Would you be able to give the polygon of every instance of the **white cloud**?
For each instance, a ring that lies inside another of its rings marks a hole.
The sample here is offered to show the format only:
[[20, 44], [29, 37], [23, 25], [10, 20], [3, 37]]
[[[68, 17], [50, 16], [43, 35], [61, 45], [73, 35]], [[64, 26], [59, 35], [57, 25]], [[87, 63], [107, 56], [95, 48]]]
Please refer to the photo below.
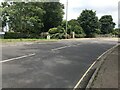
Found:
[[[68, 16], [68, 20], [73, 19], [77, 19], [77, 18], [80, 14], [82, 11], [82, 10], [86, 9], [90, 9], [95, 10], [97, 15], [99, 18], [104, 15], [112, 15], [113, 19], [113, 21], [117, 24], [116, 27], [118, 26], [118, 4], [119, 0], [68, 0]], [[66, 2], [67, 0], [60, 0], [61, 3], [65, 4], [65, 8], [66, 6]], [[65, 18], [66, 13], [64, 16], [64, 20]]]

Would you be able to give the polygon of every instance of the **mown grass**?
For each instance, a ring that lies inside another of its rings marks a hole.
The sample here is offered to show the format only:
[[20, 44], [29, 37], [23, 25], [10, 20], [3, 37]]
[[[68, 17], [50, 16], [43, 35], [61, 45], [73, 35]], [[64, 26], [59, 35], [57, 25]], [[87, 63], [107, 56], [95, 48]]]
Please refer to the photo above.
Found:
[[52, 42], [50, 41], [58, 41], [58, 39], [1, 39], [1, 42], [4, 43], [8, 43], [12, 42], [10, 43], [14, 42], [12, 43], [21, 42], [37, 42], [48, 41]]

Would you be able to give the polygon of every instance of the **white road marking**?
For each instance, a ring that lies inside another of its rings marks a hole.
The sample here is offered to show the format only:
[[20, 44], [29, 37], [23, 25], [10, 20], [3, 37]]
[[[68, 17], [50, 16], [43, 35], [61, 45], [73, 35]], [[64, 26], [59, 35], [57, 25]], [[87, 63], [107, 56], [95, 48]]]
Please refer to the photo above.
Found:
[[75, 44], [77, 45], [72, 45], [60, 47], [52, 49], [51, 50], [53, 51], [62, 49], [70, 47], [77, 46], [81, 44]]
[[116, 44], [116, 45], [106, 51], [97, 58], [96, 61], [93, 62], [93, 63], [84, 74], [80, 80], [78, 82], [73, 89], [73, 90], [77, 90], [75, 89], [79, 87], [77, 86], [79, 86], [81, 82], [87, 74], [92, 67], [96, 64], [97, 60], [98, 60], [104, 55], [111, 50], [119, 45], [120, 45], [120, 44]]
[[52, 49], [52, 51], [63, 49], [71, 46], [65, 46], [61, 47]]
[[83, 79], [92, 67], [95, 65], [96, 61], [94, 61], [94, 62], [84, 74], [81, 79], [80, 79], [76, 85], [73, 90], [75, 90], [79, 85]]
[[33, 56], [36, 54], [34, 53], [32, 54], [30, 54], [18, 57], [5, 60], [0, 61], [0, 63], [8, 62], [11, 61], [23, 58]]

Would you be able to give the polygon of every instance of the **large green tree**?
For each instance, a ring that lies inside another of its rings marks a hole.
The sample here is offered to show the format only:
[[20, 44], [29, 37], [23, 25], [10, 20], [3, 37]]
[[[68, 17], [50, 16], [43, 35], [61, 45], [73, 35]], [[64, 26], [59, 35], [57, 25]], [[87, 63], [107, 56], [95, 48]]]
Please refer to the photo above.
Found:
[[59, 2], [48, 2], [43, 4], [43, 9], [44, 9], [46, 13], [45, 13], [43, 18], [44, 26], [44, 32], [46, 32], [51, 28], [57, 27], [57, 26], [61, 25], [63, 17], [64, 11], [63, 13], [64, 5]]
[[[27, 3], [23, 2], [19, 2], [7, 3], [6, 5], [6, 2], [2, 4], [4, 10], [3, 11], [3, 15], [2, 13], [3, 19], [3, 26], [4, 24], [8, 15], [9, 19], [9, 20], [6, 21], [10, 23], [9, 24], [10, 29], [14, 31], [15, 32], [29, 33], [40, 33], [43, 26], [43, 22], [42, 22], [44, 11], [42, 8], [42, 3], [38, 2], [29, 2]], [[8, 6], [9, 4], [9, 8]]]
[[[2, 3], [2, 6], [4, 10], [3, 11], [2, 18], [3, 16], [3, 27], [5, 26], [6, 22], [9, 22], [10, 31], [11, 30], [15, 32], [19, 32], [31, 34], [30, 33], [40, 34], [42, 32], [46, 32], [51, 28], [56, 27], [60, 25], [61, 25], [62, 20], [64, 12], [63, 11], [64, 5], [59, 2], [25, 2], [27, 3], [23, 2], [13, 2], [9, 3], [6, 2]], [[6, 19], [7, 15], [9, 18], [9, 20]]]
[[101, 17], [99, 21], [100, 21], [100, 27], [102, 34], [107, 34], [112, 33], [114, 26], [115, 28], [115, 22], [114, 24], [113, 19], [111, 15], [105, 15]]
[[92, 35], [97, 32], [95, 31], [97, 30], [99, 26], [98, 17], [96, 16], [96, 12], [95, 12], [91, 10], [83, 10], [81, 14], [78, 18], [79, 19], [77, 19], [81, 27], [82, 27], [85, 32], [87, 36], [87, 37], [91, 37], [91, 35]]

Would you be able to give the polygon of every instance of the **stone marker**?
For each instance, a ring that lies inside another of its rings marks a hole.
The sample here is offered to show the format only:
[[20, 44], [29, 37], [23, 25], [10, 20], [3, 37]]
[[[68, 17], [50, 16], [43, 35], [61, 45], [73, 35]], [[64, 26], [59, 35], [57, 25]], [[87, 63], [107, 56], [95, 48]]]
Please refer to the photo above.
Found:
[[50, 35], [47, 35], [47, 39], [50, 39]]
[[72, 32], [72, 38], [75, 38], [75, 32]]

